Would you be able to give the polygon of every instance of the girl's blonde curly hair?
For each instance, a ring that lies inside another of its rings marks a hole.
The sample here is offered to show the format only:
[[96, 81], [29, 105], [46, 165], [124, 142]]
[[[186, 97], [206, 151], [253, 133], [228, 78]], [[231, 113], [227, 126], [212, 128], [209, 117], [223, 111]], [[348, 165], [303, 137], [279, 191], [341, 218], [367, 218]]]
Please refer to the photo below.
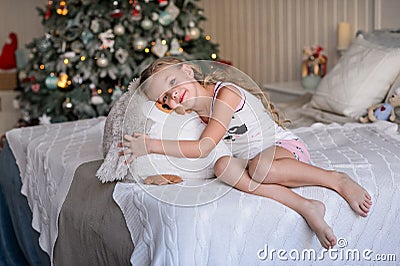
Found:
[[[178, 58], [172, 57], [164, 57], [156, 60], [147, 67], [141, 74], [139, 84], [141, 91], [145, 93], [146, 85], [145, 81], [151, 77], [154, 74], [167, 67], [171, 67], [180, 65], [184, 62], [191, 66], [193, 70], [195, 79], [204, 86], [212, 84], [215, 84], [220, 81], [233, 83], [243, 88], [258, 98], [262, 103], [265, 109], [279, 126], [283, 126], [284, 123], [291, 122], [281, 118], [281, 116], [274, 106], [270, 101], [270, 98], [267, 92], [261, 90], [257, 84], [246, 75], [233, 68], [218, 69], [210, 73], [204, 75], [200, 66], [194, 62], [194, 64], [189, 61], [186, 62]], [[236, 71], [229, 71], [233, 69]]]

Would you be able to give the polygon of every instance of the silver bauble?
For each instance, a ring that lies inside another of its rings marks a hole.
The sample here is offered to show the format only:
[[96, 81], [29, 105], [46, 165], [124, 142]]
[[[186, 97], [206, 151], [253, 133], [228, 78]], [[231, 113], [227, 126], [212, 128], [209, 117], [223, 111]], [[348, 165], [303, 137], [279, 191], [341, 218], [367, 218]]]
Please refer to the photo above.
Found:
[[116, 26], [115, 24], [113, 31], [115, 35], [123, 35], [125, 33], [125, 29], [123, 25], [119, 24], [117, 24]]
[[150, 19], [146, 17], [146, 18], [143, 19], [141, 23], [141, 27], [145, 30], [149, 30], [153, 27], [153, 23]]
[[109, 62], [107, 58], [105, 57], [101, 57], [97, 59], [96, 63], [98, 67], [104, 68], [108, 66]]
[[136, 51], [141, 51], [146, 47], [147, 43], [147, 41], [143, 38], [140, 37], [136, 38], [133, 42], [133, 46]]

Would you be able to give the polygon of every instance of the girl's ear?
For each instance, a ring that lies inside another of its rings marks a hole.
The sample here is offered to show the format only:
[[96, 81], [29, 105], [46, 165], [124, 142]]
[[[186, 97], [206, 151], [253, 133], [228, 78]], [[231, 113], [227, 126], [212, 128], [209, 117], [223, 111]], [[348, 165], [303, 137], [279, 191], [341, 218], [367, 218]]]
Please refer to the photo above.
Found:
[[190, 78], [194, 78], [194, 72], [190, 65], [186, 64], [182, 64], [182, 71], [184, 71]]

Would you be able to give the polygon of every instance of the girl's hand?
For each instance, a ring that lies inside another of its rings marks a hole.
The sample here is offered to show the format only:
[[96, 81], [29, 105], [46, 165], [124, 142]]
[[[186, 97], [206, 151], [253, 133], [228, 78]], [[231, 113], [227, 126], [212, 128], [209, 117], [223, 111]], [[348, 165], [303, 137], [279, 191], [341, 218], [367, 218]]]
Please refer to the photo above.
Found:
[[126, 159], [126, 164], [130, 163], [137, 157], [148, 154], [149, 152], [146, 146], [146, 139], [147, 141], [150, 139], [146, 134], [138, 133], [134, 133], [133, 136], [127, 135], [124, 136], [125, 141], [121, 145], [126, 148], [122, 153], [121, 151], [121, 155], [131, 154], [127, 161]]

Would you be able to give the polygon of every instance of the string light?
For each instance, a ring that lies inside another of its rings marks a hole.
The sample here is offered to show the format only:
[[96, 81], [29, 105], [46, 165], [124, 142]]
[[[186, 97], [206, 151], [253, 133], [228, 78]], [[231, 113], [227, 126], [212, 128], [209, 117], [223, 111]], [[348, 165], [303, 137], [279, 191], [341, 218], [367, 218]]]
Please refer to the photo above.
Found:
[[42, 64], [38, 67], [42, 70], [46, 69], [45, 68], [44, 64]]
[[100, 89], [98, 89], [97, 92], [98, 94], [102, 94], [102, 90]]
[[66, 57], [63, 62], [64, 62], [65, 66], [66, 65], [70, 62], [69, 61]]
[[181, 46], [178, 50], [180, 50], [178, 51], [182, 53], [183, 52], [183, 48]]
[[212, 55], [211, 53], [211, 58], [214, 59], [218, 58], [217, 57], [217, 56], [214, 52]]
[[166, 45], [167, 43], [167, 41], [165, 40], [163, 40], [161, 41], [162, 45]]
[[85, 56], [81, 56], [80, 59], [81, 61], [85, 61], [86, 59], [86, 57]]
[[108, 93], [112, 93], [113, 91], [112, 87], [111, 89], [110, 87], [108, 90]]
[[150, 49], [148, 48], [146, 48], [144, 49], [145, 53], [149, 53], [150, 51]]
[[209, 41], [211, 40], [211, 36], [210, 35], [206, 35], [205, 38], [208, 42]]

